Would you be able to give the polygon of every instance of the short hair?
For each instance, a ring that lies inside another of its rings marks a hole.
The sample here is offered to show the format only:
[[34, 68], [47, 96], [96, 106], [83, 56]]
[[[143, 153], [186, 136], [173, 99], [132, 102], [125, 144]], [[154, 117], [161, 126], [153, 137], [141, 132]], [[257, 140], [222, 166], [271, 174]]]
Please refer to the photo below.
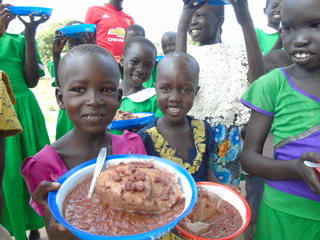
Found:
[[85, 24], [83, 22], [76, 20], [74, 20], [69, 22], [65, 25], [66, 27], [69, 26], [81, 24]]
[[126, 32], [129, 31], [133, 31], [131, 30], [136, 31], [142, 32], [141, 33], [144, 37], [145, 35], [145, 29], [141, 26], [137, 24], [133, 24], [129, 26], [128, 26], [126, 30]]
[[198, 63], [196, 59], [191, 55], [185, 52], [173, 52], [166, 55], [159, 61], [158, 66], [158, 70], [164, 67], [162, 65], [169, 61], [170, 65], [171, 65], [171, 62], [170, 61], [172, 61], [172, 65], [173, 65], [179, 61], [183, 62], [187, 67], [187, 71], [191, 72], [196, 78], [195, 78], [197, 85], [199, 82], [199, 76], [200, 68]]
[[157, 50], [154, 44], [148, 39], [144, 37], [140, 36], [134, 36], [136, 37], [129, 38], [125, 43], [123, 51], [123, 55], [125, 56], [132, 45], [136, 43], [139, 43], [147, 47], [149, 47], [154, 51], [155, 57], [157, 54]]
[[75, 47], [68, 51], [64, 57], [63, 56], [59, 63], [58, 74], [60, 76], [63, 69], [64, 71], [65, 62], [70, 58], [79, 55], [87, 54], [90, 55], [103, 55], [111, 59], [112, 63], [114, 63], [115, 66], [118, 70], [118, 64], [115, 59], [113, 55], [107, 50], [97, 45], [93, 44], [83, 44]]

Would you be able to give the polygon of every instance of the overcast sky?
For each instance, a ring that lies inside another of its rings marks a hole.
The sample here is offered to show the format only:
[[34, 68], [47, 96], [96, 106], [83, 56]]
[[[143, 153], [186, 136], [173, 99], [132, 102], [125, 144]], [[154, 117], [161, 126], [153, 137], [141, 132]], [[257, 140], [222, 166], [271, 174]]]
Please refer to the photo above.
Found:
[[[159, 42], [163, 33], [170, 30], [172, 31], [176, 31], [178, 22], [183, 4], [183, 0], [124, 0], [123, 5], [124, 11], [133, 17], [136, 23], [145, 28], [147, 38], [154, 42]], [[102, 0], [7, 0], [3, 0], [3, 3], [9, 3], [16, 6], [32, 6], [53, 8], [52, 16], [51, 17], [46, 24], [48, 24], [66, 19], [71, 19], [83, 21], [87, 8], [94, 5], [101, 5], [106, 1]], [[233, 10], [232, 5], [226, 5], [226, 13], [225, 22], [223, 26], [223, 41], [242, 41], [242, 35], [241, 30], [236, 21]], [[265, 0], [248, 0], [250, 9], [255, 25], [256, 26], [266, 25], [266, 17], [263, 12], [263, 8], [265, 5]]]

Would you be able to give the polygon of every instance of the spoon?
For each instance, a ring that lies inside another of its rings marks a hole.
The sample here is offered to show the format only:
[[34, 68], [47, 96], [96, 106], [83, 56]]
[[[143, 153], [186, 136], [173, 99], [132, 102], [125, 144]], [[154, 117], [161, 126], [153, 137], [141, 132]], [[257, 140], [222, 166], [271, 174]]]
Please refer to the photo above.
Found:
[[320, 163], [317, 163], [309, 161], [304, 161], [304, 164], [309, 167], [316, 168], [320, 168]]
[[104, 164], [105, 159], [107, 154], [107, 149], [104, 147], [103, 149], [102, 147], [97, 158], [96, 163], [96, 164], [92, 180], [89, 191], [87, 197], [88, 199], [92, 198], [94, 190], [95, 184], [96, 184], [96, 180], [101, 171]]

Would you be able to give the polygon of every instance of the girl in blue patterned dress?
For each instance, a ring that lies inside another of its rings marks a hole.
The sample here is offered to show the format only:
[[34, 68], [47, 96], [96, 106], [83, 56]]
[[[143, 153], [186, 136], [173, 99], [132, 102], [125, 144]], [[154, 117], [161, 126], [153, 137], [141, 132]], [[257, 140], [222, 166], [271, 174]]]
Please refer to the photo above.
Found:
[[186, 115], [192, 107], [198, 90], [199, 72], [199, 66], [196, 60], [190, 55], [186, 53], [169, 53], [158, 64], [158, 71], [155, 85], [156, 89], [158, 106], [163, 115], [161, 118], [155, 118], [153, 122], [138, 132], [144, 142], [148, 155], [157, 156], [171, 160], [186, 168], [196, 181], [218, 181], [215, 177], [209, 166], [209, 160], [213, 155], [214, 150], [216, 147], [214, 135], [209, 124], [205, 121], [193, 119]]

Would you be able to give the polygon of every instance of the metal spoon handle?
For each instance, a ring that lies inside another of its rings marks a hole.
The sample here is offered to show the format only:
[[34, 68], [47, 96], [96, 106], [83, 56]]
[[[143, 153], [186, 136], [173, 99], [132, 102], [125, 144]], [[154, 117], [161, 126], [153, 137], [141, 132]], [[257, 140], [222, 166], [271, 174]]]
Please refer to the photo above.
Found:
[[92, 180], [89, 191], [87, 197], [88, 198], [92, 198], [94, 190], [95, 184], [96, 184], [96, 180], [101, 171], [104, 164], [105, 159], [107, 154], [107, 149], [104, 147], [103, 149], [102, 147], [97, 158], [96, 163], [96, 164]]

